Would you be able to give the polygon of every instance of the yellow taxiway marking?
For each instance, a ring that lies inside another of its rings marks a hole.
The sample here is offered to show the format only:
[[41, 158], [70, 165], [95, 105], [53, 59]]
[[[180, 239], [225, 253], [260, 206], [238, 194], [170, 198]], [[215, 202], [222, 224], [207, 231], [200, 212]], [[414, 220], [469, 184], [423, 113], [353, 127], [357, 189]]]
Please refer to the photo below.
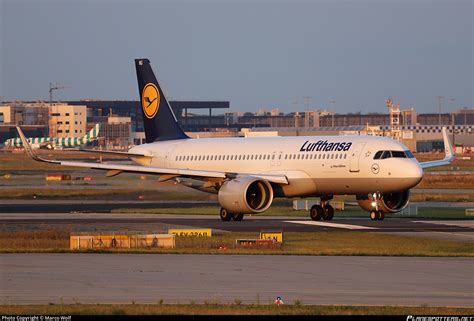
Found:
[[310, 225], [327, 227], [338, 228], [349, 229], [353, 230], [372, 229], [377, 229], [377, 228], [365, 226], [355, 225], [336, 223], [332, 223], [320, 221], [286, 221], [284, 222], [298, 224]]

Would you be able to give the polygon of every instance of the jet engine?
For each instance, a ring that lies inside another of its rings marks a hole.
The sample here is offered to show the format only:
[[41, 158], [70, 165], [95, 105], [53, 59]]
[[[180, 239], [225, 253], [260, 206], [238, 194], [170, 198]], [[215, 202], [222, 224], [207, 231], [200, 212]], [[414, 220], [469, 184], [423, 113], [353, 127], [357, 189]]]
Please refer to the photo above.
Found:
[[[385, 213], [395, 213], [400, 211], [404, 209], [408, 205], [409, 201], [409, 190], [399, 192], [391, 193], [383, 193], [379, 202], [379, 210]], [[367, 195], [357, 195], [357, 200], [360, 207], [369, 212], [374, 209], [373, 200]]]
[[234, 179], [224, 182], [220, 188], [218, 194], [218, 199], [221, 206], [228, 211], [232, 213], [252, 214], [265, 212], [269, 208], [273, 200], [273, 190], [271, 184], [267, 181], [259, 178], [248, 176], [239, 176]]

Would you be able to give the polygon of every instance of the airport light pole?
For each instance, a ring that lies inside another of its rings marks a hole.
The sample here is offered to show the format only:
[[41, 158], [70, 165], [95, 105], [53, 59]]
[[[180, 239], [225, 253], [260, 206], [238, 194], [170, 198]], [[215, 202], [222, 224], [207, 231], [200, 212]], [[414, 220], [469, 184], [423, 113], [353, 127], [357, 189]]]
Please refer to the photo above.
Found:
[[335, 108], [335, 104], [336, 102], [334, 98], [333, 97], [330, 101], [330, 102], [332, 105], [332, 123], [331, 127], [334, 127], [334, 120]]
[[441, 111], [442, 101], [444, 98], [444, 96], [437, 96], [438, 101], [439, 113], [439, 117], [438, 117], [439, 124], [440, 126], [442, 122], [441, 119]]
[[[451, 112], [452, 118], [452, 144], [455, 148], [455, 115], [454, 108], [452, 108], [452, 114]], [[454, 102], [457, 100], [453, 98], [450, 98], [448, 101], [453, 105], [450, 107], [454, 106]]]

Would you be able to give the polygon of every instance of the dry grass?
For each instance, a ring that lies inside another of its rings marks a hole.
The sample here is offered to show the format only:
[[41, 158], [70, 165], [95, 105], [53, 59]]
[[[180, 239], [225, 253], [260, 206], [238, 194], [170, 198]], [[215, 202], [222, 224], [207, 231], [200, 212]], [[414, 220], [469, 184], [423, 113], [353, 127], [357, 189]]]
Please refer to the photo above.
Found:
[[69, 231], [51, 230], [47, 230], [45, 231], [40, 231], [32, 232], [28, 231], [8, 232], [4, 232], [0, 233], [0, 249], [5, 250], [36, 250], [34, 249], [49, 250], [65, 249], [69, 248]]
[[424, 175], [424, 176], [417, 188], [437, 188], [462, 189], [460, 188], [469, 189], [474, 189], [474, 174], [465, 174], [461, 175], [454, 173], [443, 175], [435, 175], [428, 173]]
[[469, 193], [471, 194], [465, 193], [454, 194], [452, 193], [448, 194], [436, 193], [419, 193], [413, 192], [410, 196], [410, 202], [470, 202], [474, 201], [474, 193]]
[[[8, 305], [0, 306], [0, 313], [4, 315], [161, 315], [278, 315], [405, 315], [474, 315], [474, 308], [451, 307], [401, 306], [363, 306], [341, 305], [304, 305], [297, 302], [284, 305], [283, 306], [267, 305], [219, 304], [180, 304], [174, 305], [158, 303], [154, 304], [106, 304], [40, 305]], [[241, 301], [236, 298], [236, 302]]]
[[[153, 248], [135, 249], [117, 249], [87, 250], [82, 252], [127, 253], [166, 253], [189, 254], [244, 254], [319, 255], [400, 256], [457, 256], [474, 257], [474, 244], [470, 243], [429, 239], [373, 233], [348, 231], [346, 232], [309, 232], [301, 233], [291, 232], [285, 233], [285, 242], [283, 246], [278, 245], [270, 246], [236, 246], [235, 239], [258, 239], [258, 233], [228, 233], [216, 235], [211, 238], [196, 238], [176, 237], [176, 248], [172, 249]], [[69, 250], [69, 233], [64, 231], [52, 231], [34, 232], [0, 233], [0, 252], [75, 252]]]

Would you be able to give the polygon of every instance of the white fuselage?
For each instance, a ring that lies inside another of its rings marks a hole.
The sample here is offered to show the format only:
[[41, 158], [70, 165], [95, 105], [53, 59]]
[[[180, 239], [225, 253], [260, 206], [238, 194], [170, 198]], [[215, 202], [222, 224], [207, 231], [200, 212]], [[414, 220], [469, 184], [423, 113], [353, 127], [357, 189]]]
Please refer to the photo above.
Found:
[[222, 171], [241, 175], [264, 174], [285, 174], [290, 184], [281, 186], [280, 195], [289, 197], [300, 196], [334, 194], [358, 194], [376, 192], [396, 192], [412, 188], [420, 182], [423, 172], [416, 158], [404, 158], [392, 157], [384, 159], [374, 159], [374, 155], [379, 151], [408, 151], [407, 147], [394, 140], [382, 137], [359, 136], [315, 136], [281, 137], [231, 138], [190, 139], [158, 142], [133, 147], [130, 152], [153, 154], [153, 158], [133, 158], [137, 163], [147, 166], [202, 170]]

